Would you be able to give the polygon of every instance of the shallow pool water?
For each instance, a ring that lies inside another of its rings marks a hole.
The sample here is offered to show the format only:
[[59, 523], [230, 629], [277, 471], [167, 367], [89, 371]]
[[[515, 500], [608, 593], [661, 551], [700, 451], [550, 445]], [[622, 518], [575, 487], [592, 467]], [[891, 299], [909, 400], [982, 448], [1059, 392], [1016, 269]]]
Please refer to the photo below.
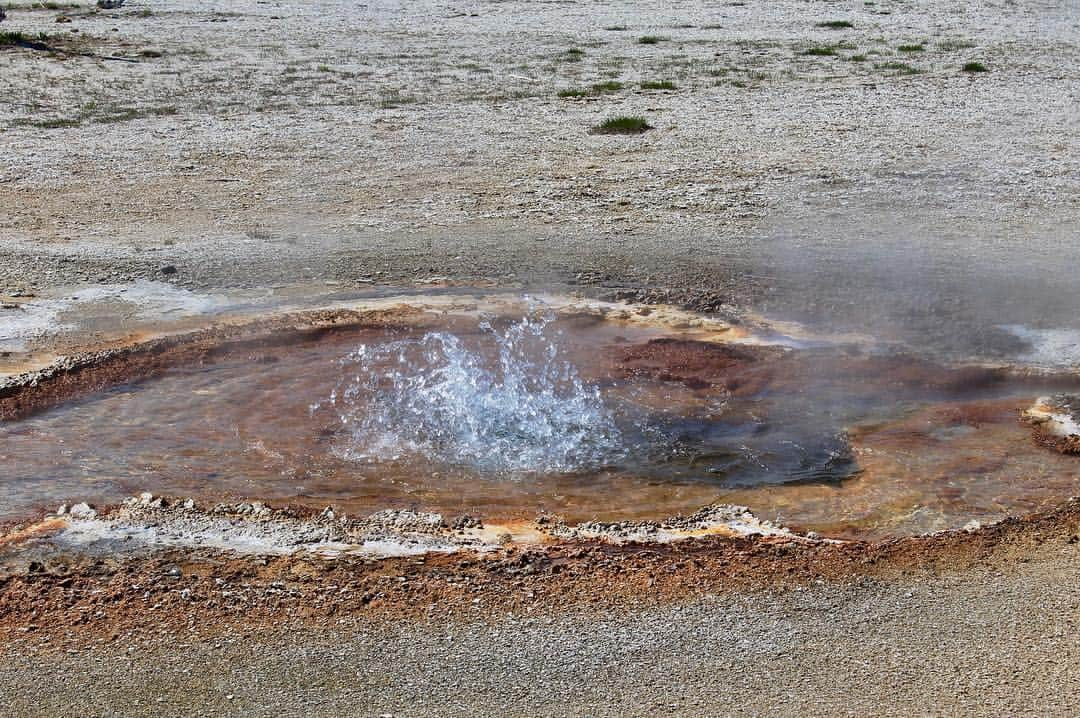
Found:
[[334, 506], [349, 513], [402, 506], [509, 520], [552, 511], [570, 520], [659, 518], [718, 502], [747, 504], [761, 517], [832, 535], [871, 537], [926, 532], [1048, 507], [1077, 491], [1080, 460], [1037, 446], [1017, 414], [1042, 393], [1080, 389], [1080, 380], [1066, 375], [1032, 379], [979, 368], [949, 368], [904, 356], [875, 356], [848, 349], [807, 349], [721, 344], [656, 328], [626, 326], [591, 316], [450, 318], [438, 329], [341, 329], [287, 346], [274, 342], [205, 354], [202, 360], [0, 425], [0, 512], [7, 519], [67, 501], [112, 502], [142, 490], [211, 500], [241, 498]]

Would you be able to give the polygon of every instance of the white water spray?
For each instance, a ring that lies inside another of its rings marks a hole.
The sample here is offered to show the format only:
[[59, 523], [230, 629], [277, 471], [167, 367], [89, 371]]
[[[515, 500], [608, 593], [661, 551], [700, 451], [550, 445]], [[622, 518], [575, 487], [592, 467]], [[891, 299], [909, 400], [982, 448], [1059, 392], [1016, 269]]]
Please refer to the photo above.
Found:
[[552, 318], [530, 316], [498, 332], [490, 323], [481, 324], [480, 347], [469, 347], [461, 338], [442, 331], [384, 344], [361, 346], [342, 360], [347, 373], [325, 404], [335, 409], [348, 440], [337, 449], [345, 459], [368, 462], [407, 459], [411, 453], [452, 465], [465, 465], [490, 473], [509, 475], [537, 472], [574, 472], [594, 469], [619, 459], [623, 453], [620, 432], [597, 387], [584, 382], [573, 365], [561, 357], [557, 343], [544, 332]]

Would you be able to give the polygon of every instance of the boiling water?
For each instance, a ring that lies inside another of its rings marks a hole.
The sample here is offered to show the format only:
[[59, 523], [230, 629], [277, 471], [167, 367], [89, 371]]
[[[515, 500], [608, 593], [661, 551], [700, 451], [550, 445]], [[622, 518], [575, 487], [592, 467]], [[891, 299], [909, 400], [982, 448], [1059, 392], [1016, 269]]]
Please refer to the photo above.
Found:
[[112, 502], [143, 490], [210, 500], [245, 498], [335, 507], [351, 512], [403, 506], [490, 518], [528, 518], [545, 509], [572, 520], [658, 518], [716, 502], [745, 503], [763, 517], [833, 535], [872, 537], [936, 530], [1046, 508], [1077, 491], [1080, 460], [1037, 446], [1016, 415], [1042, 393], [1080, 390], [1080, 381], [1069, 375], [1032, 379], [975, 369], [951, 369], [906, 357], [878, 357], [836, 350], [795, 351], [718, 345], [585, 317], [451, 320], [434, 330], [344, 329], [312, 341], [228, 350], [145, 381], [131, 382], [0, 427], [0, 514], [9, 519], [67, 501]]
[[337, 449], [344, 458], [374, 464], [413, 455], [449, 465], [467, 466], [493, 477], [592, 470], [616, 461], [625, 454], [621, 434], [596, 385], [584, 382], [573, 364], [560, 356], [558, 341], [544, 334], [552, 319], [532, 316], [496, 331], [488, 321], [480, 324], [482, 347], [473, 348], [450, 332], [435, 332], [381, 344], [360, 346], [340, 362], [346, 375], [324, 403], [314, 404], [313, 411], [332, 407], [346, 436]]

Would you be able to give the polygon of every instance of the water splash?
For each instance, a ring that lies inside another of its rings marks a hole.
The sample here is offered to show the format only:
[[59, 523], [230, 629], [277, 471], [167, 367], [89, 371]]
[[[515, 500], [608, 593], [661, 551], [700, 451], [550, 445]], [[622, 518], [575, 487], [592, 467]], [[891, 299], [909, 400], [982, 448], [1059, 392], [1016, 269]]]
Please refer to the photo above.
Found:
[[361, 346], [342, 360], [348, 374], [324, 404], [335, 409], [348, 441], [337, 447], [343, 458], [359, 461], [408, 460], [410, 453], [454, 465], [466, 465], [486, 472], [507, 475], [541, 472], [573, 472], [591, 470], [619, 459], [623, 454], [620, 432], [597, 387], [582, 380], [574, 366], [561, 357], [557, 342], [545, 331], [553, 318], [533, 315], [499, 330], [485, 321], [476, 347], [447, 332], [434, 332], [385, 344]]

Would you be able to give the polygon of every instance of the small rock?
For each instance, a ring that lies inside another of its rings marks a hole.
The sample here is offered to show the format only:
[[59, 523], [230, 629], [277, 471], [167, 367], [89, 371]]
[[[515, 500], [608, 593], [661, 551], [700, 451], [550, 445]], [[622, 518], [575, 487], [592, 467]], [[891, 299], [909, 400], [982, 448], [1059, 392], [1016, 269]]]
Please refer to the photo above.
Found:
[[56, 514], [61, 516], [67, 514], [68, 510], [68, 506], [66, 504], [59, 506], [57, 510], [56, 509]]
[[71, 517], [77, 519], [92, 519], [96, 517], [96, 511], [91, 506], [86, 503], [79, 503], [72, 506], [69, 511]]
[[477, 517], [468, 514], [464, 514], [453, 520], [450, 527], [456, 530], [462, 530], [472, 528], [483, 529], [483, 522]]
[[165, 265], [158, 270], [165, 275], [172, 275], [177, 273], [177, 268], [173, 265]]

